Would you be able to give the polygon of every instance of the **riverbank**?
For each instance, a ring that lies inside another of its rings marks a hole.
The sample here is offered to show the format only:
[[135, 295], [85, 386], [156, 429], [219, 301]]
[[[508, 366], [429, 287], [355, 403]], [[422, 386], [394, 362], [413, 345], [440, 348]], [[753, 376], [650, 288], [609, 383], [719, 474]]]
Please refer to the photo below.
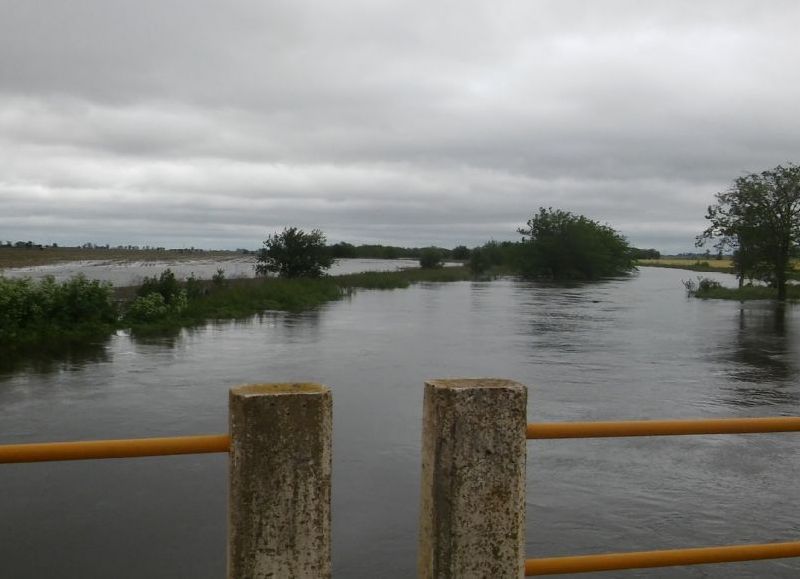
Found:
[[176, 281], [174, 276], [162, 274], [160, 280], [152, 279], [148, 286], [113, 288], [109, 285], [79, 277], [66, 282], [0, 279], [0, 347], [7, 349], [36, 346], [47, 341], [81, 341], [102, 338], [120, 329], [142, 334], [195, 326], [214, 320], [240, 319], [271, 310], [298, 312], [314, 308], [349, 295], [360, 289], [400, 289], [419, 282], [449, 282], [473, 279], [467, 267], [449, 267], [438, 269], [412, 269], [389, 272], [371, 272], [307, 279], [257, 278]]

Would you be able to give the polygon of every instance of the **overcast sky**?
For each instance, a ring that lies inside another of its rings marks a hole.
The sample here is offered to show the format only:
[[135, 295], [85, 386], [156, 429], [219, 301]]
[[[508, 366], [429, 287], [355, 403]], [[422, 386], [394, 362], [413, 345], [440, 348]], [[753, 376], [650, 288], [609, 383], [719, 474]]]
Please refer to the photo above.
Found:
[[586, 215], [620, 230], [634, 245], [672, 252], [692, 250], [694, 236], [704, 228], [704, 208], [739, 175], [800, 159], [800, 40], [800, 3], [792, 1], [477, 1], [224, 1], [0, 0], [0, 239], [69, 244], [88, 242], [218, 248], [257, 247], [267, 234], [288, 225], [323, 229], [330, 241], [447, 246], [517, 238], [515, 232], [539, 206], [553, 206]]

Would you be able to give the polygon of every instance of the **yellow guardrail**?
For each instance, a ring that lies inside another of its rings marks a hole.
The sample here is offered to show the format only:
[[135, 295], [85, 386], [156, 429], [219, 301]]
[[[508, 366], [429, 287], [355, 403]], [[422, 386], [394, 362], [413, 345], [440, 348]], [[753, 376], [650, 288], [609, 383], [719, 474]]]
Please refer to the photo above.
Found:
[[772, 417], [764, 418], [664, 420], [551, 423], [532, 423], [527, 425], [526, 433], [527, 439], [554, 439], [577, 438], [656, 436], [721, 434], [771, 433], [800, 431], [800, 417]]
[[193, 436], [108, 440], [0, 445], [0, 463], [19, 463], [95, 459], [123, 458], [153, 456], [228, 452], [231, 438], [227, 435], [201, 435]]
[[[794, 557], [800, 557], [800, 541], [794, 542], [752, 545], [741, 545], [638, 552], [528, 559], [525, 563], [525, 576], [534, 576], [687, 565], [718, 563]], [[763, 418], [619, 421], [555, 423], [531, 423], [527, 425], [526, 436], [528, 440], [618, 437], [735, 434], [800, 432], [800, 417], [771, 417]]]
[[794, 557], [800, 556], [800, 541], [780, 543], [753, 545], [743, 545], [625, 553], [530, 559], [525, 561], [525, 576], [533, 576], [592, 572], [687, 565], [733, 562]]
[[[800, 541], [782, 543], [695, 548], [671, 550], [529, 559], [525, 561], [525, 576], [533, 576], [728, 562], [794, 557], [800, 557]], [[526, 426], [527, 439], [551, 439], [724, 434], [771, 433], [800, 431], [800, 417], [626, 421], [558, 423], [531, 423]], [[24, 444], [0, 445], [0, 464], [52, 461], [121, 458], [188, 454], [230, 452], [230, 436], [226, 434], [212, 435]]]

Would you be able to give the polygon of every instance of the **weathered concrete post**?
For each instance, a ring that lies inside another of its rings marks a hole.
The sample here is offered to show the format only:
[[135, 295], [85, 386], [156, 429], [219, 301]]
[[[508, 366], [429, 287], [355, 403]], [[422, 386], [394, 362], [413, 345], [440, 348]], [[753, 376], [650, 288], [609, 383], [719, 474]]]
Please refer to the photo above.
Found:
[[332, 403], [330, 389], [316, 384], [263, 384], [237, 387], [231, 390], [229, 401], [231, 446], [230, 450], [228, 568], [228, 579], [301, 578], [315, 579], [331, 577], [331, 447]]
[[422, 455], [422, 477], [418, 574], [421, 579], [520, 578], [524, 577], [524, 550], [526, 423], [527, 387], [513, 381], [494, 379], [448, 379], [427, 381], [425, 386]]

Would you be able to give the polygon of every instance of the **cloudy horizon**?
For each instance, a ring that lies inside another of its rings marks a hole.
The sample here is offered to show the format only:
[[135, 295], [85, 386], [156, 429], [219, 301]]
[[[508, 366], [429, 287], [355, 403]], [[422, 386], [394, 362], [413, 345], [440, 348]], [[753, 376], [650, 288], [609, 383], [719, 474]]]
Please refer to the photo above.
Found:
[[562, 208], [611, 225], [636, 245], [672, 253], [691, 250], [713, 196], [741, 175], [797, 160], [800, 122], [793, 114], [800, 95], [800, 81], [791, 73], [800, 53], [795, 37], [800, 5], [790, 2], [501, 1], [497, 3], [452, 1], [231, 2], [185, 1], [122, 3], [93, 0], [71, 2], [0, 0], [0, 239], [76, 245], [84, 242], [229, 249], [258, 247], [267, 234], [287, 226], [323, 229], [330, 242], [455, 246], [518, 238], [515, 232], [541, 205]]

